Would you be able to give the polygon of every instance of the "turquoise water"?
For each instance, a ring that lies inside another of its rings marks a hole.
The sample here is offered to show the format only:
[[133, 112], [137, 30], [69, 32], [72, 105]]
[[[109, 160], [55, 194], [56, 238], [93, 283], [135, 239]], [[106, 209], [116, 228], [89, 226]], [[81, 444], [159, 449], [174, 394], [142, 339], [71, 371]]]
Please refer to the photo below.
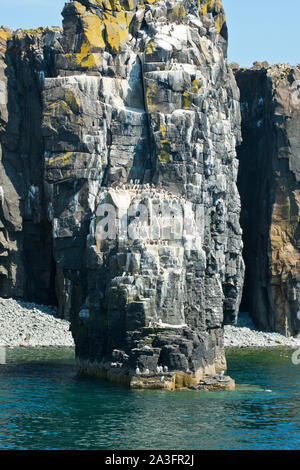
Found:
[[154, 449], [179, 450], [212, 449], [300, 449], [300, 366], [293, 365], [291, 361], [292, 352], [287, 350], [257, 351], [244, 350], [228, 352], [228, 373], [240, 384], [235, 392], [169, 392], [147, 391], [135, 392], [95, 380], [76, 378], [73, 350], [51, 348], [30, 350], [18, 348], [7, 352], [7, 365], [0, 365], [0, 449], [100, 449], [111, 450]]

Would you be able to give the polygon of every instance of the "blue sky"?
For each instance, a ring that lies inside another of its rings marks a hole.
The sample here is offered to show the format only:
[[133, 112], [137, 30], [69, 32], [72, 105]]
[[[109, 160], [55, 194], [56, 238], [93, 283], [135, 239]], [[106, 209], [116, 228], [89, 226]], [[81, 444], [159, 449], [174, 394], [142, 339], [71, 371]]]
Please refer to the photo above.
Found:
[[[251, 66], [254, 60], [262, 61], [266, 60], [271, 64], [279, 62], [288, 62], [294, 65], [300, 63], [300, 52], [299, 48], [300, 30], [299, 24], [300, 18], [300, 0], [291, 0], [287, 3], [282, 0], [222, 0], [226, 12], [229, 31], [229, 49], [228, 60], [237, 62], [243, 66]], [[19, 27], [28, 28], [34, 28], [39, 26], [54, 25], [61, 26], [61, 17], [60, 13], [66, 0], [0, 0], [0, 25], [4, 24], [14, 29]]]
[[223, 0], [223, 4], [226, 14], [229, 31], [229, 51], [228, 60], [237, 62], [243, 66], [250, 66], [255, 61], [261, 61], [266, 60], [271, 64], [281, 62], [285, 62], [295, 65], [300, 64], [300, 29], [299, 25], [300, 17], [300, 0]]

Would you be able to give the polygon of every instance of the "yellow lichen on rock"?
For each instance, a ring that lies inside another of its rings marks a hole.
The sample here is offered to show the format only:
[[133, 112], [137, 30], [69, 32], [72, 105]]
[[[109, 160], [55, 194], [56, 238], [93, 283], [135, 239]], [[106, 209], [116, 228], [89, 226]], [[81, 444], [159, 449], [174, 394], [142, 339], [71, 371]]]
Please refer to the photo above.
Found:
[[0, 37], [5, 40], [7, 40], [10, 36], [11, 34], [8, 32], [2, 29], [0, 29]]
[[79, 100], [71, 90], [66, 90], [65, 94], [65, 98], [67, 103], [73, 112], [77, 114], [78, 113], [80, 112], [80, 102]]
[[162, 163], [167, 163], [169, 160], [170, 156], [169, 147], [169, 143], [167, 137], [166, 138], [167, 133], [167, 129], [165, 125], [164, 124], [160, 124], [159, 132], [161, 136], [160, 139], [160, 146], [161, 148], [159, 153], [158, 158]]
[[169, 160], [170, 154], [165, 149], [161, 149], [159, 156], [158, 154], [158, 159], [163, 163], [167, 163]]
[[199, 81], [195, 79], [195, 81], [194, 79], [192, 83], [191, 92], [194, 94], [198, 94], [202, 92], [203, 90], [199, 83]]
[[102, 23], [100, 19], [97, 15], [87, 12], [86, 11], [85, 7], [76, 9], [79, 15], [82, 25], [84, 35], [84, 39], [81, 48], [80, 52], [75, 55], [76, 59], [76, 63], [82, 67], [87, 68], [92, 68], [101, 65], [102, 60], [101, 53], [102, 50], [105, 50], [106, 45], [103, 36], [103, 28]]
[[200, 0], [198, 2], [198, 6], [200, 9], [200, 14], [203, 15], [207, 15], [207, 12], [209, 11], [207, 11], [208, 7], [206, 2], [205, 4], [201, 6], [201, 4]]
[[58, 116], [62, 114], [66, 114], [68, 110], [68, 108], [67, 103], [63, 100], [59, 100], [50, 104], [44, 112], [44, 116], [46, 117], [51, 116]]
[[65, 93], [64, 99], [60, 99], [51, 103], [47, 107], [44, 112], [44, 121], [51, 119], [51, 117], [55, 117], [63, 115], [68, 116], [69, 119], [72, 119], [72, 122], [76, 122], [79, 125], [82, 121], [80, 117], [80, 102], [78, 98], [70, 90], [66, 90]]
[[122, 9], [122, 7], [119, 1], [120, 0], [109, 0], [111, 5], [111, 10], [114, 11], [120, 12]]
[[135, 0], [127, 0], [127, 8], [124, 9], [131, 11], [135, 9], [136, 5], [136, 4]]
[[103, 38], [102, 26], [100, 18], [96, 15], [92, 14], [85, 14], [82, 19], [83, 28], [86, 41], [90, 46], [92, 48], [96, 48], [105, 49], [105, 42]]
[[102, 61], [101, 52], [105, 49], [106, 45], [103, 36], [104, 29], [101, 20], [98, 15], [95, 14], [90, 11], [87, 11], [86, 7], [76, 0], [73, 4], [73, 8], [75, 9], [76, 15], [81, 24], [83, 32], [83, 40], [80, 48], [80, 52], [77, 52], [74, 56], [70, 53], [70, 57], [75, 58], [76, 65], [89, 69], [101, 65]]
[[183, 2], [180, 2], [176, 4], [173, 10], [173, 12], [178, 19], [182, 19], [186, 17], [186, 12], [184, 7]]
[[155, 98], [157, 91], [157, 82], [156, 82], [152, 80], [151, 81], [147, 81], [146, 94], [146, 105], [148, 112], [153, 113], [156, 111], [156, 106], [153, 101], [153, 98]]
[[133, 16], [126, 15], [125, 11], [122, 10], [114, 14], [117, 16], [113, 16], [110, 12], [103, 12], [103, 23], [105, 27], [106, 35], [106, 42], [112, 52], [117, 53], [119, 50], [120, 44], [126, 40], [128, 36], [129, 32], [128, 27]]
[[81, 47], [81, 51], [75, 55], [77, 64], [85, 68], [92, 68], [101, 65], [102, 59], [101, 55], [100, 54], [90, 53], [90, 45], [85, 42], [84, 42]]
[[189, 110], [191, 106], [189, 95], [189, 94], [186, 90], [183, 94], [183, 109]]
[[221, 31], [225, 22], [226, 22], [226, 17], [223, 8], [222, 4], [222, 0], [204, 0], [204, 2], [200, 0], [198, 2], [198, 6], [200, 10], [200, 14], [205, 16], [209, 13], [212, 13], [214, 15], [214, 19], [218, 35]]
[[[79, 36], [82, 42], [78, 44], [80, 51], [69, 55], [71, 60], [75, 59], [76, 65], [87, 69], [99, 67], [102, 63], [102, 51], [107, 50], [115, 54], [119, 52], [120, 45], [126, 40], [129, 34], [129, 26], [134, 16], [135, 4], [135, 0], [127, 0], [124, 5], [118, 0], [93, 0], [86, 6], [78, 1], [73, 2], [71, 6], [65, 6], [65, 16], [68, 17], [66, 12], [70, 11], [77, 16], [77, 23], [73, 25], [74, 30], [72, 34], [77, 36], [78, 23], [81, 28], [83, 33]], [[102, 11], [101, 15], [95, 7], [100, 7]], [[65, 54], [66, 58], [69, 54]]]
[[21, 39], [23, 38], [32, 36], [35, 37], [41, 36], [45, 31], [48, 28], [44, 28], [40, 27], [39, 28], [33, 29], [18, 29], [16, 33], [14, 33], [14, 35], [17, 39]]
[[39, 28], [33, 29], [24, 29], [23, 32], [25, 34], [38, 36], [42, 34], [44, 32], [44, 28], [40, 27]]
[[59, 167], [63, 167], [67, 166], [70, 162], [70, 159], [73, 154], [73, 152], [68, 152], [63, 155], [61, 155], [54, 157], [50, 157], [48, 163], [49, 166]]
[[86, 7], [81, 3], [77, 1], [74, 1], [73, 3], [73, 7], [74, 7], [76, 11], [79, 15], [83, 15], [86, 11]]
[[153, 53], [155, 47], [154, 42], [155, 41], [151, 41], [147, 44], [146, 49], [146, 55], [148, 55], [152, 53]]
[[67, 152], [66, 155], [65, 153], [61, 159], [61, 163], [63, 167], [64, 166], [68, 165], [71, 155], [72, 157], [72, 152]]
[[225, 14], [220, 13], [216, 18], [215, 20], [215, 24], [217, 29], [217, 33], [220, 34], [221, 31], [223, 26], [226, 21], [226, 17]]

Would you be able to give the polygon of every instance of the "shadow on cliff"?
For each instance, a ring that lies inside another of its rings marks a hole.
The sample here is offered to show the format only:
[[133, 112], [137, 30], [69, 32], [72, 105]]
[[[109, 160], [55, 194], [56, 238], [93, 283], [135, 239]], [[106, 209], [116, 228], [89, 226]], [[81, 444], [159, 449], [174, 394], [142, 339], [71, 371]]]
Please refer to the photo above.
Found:
[[7, 121], [0, 135], [2, 151], [1, 172], [1, 182], [4, 192], [3, 204], [0, 208], [0, 217], [7, 253], [3, 265], [4, 269], [1, 276], [0, 295], [7, 297], [17, 297], [36, 302], [48, 304], [56, 304], [55, 289], [55, 265], [52, 253], [52, 243], [51, 226], [47, 219], [46, 205], [43, 181], [44, 165], [44, 146], [41, 130], [42, 119], [41, 82], [41, 69], [46, 69], [43, 73], [48, 73], [46, 61], [35, 57], [31, 49], [31, 40], [27, 37], [22, 40], [14, 38], [8, 41], [5, 57], [5, 75], [7, 83]]

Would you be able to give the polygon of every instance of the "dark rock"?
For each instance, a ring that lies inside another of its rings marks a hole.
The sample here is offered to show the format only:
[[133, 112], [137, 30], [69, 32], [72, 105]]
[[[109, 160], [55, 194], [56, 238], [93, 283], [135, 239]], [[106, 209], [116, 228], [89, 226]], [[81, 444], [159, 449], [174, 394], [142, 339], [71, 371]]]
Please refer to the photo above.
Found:
[[[239, 93], [232, 73], [226, 65], [227, 31], [223, 9], [214, 2], [203, 0], [199, 6], [186, 0], [166, 7], [149, 4], [136, 10], [136, 2], [124, 1], [113, 10], [104, 10], [99, 2], [82, 0], [65, 4], [63, 30], [53, 29], [15, 32], [3, 45], [4, 49], [0, 71], [5, 80], [1, 105], [1, 139], [4, 194], [1, 200], [1, 221], [4, 259], [1, 270], [3, 295], [38, 296], [51, 297], [55, 286], [60, 315], [70, 318], [79, 368], [84, 373], [92, 373], [113, 380], [129, 382], [136, 388], [140, 381], [133, 379], [135, 368], [155, 370], [158, 363], [177, 373], [166, 380], [166, 387], [181, 386], [202, 375], [224, 366], [223, 323], [236, 321], [240, 301], [244, 270], [239, 220], [240, 200], [236, 185], [238, 163], [235, 148], [240, 139]], [[117, 218], [110, 238], [104, 240], [101, 228], [107, 214], [108, 203]], [[132, 226], [124, 237], [125, 218], [132, 222], [143, 215], [147, 211], [143, 224]], [[151, 386], [165, 388], [165, 383], [154, 381]], [[30, 237], [30, 250], [25, 246]]]
[[245, 288], [242, 309], [250, 312], [257, 326], [264, 329], [276, 331], [288, 336], [298, 334], [300, 330], [300, 280], [299, 276], [300, 258], [299, 232], [300, 214], [300, 164], [299, 151], [300, 105], [299, 93], [300, 79], [300, 68], [282, 64], [270, 67], [265, 66], [237, 72], [236, 77], [241, 94], [243, 143], [238, 149], [240, 164], [238, 183], [242, 204], [241, 222], [244, 234], [244, 256], [246, 268]]

